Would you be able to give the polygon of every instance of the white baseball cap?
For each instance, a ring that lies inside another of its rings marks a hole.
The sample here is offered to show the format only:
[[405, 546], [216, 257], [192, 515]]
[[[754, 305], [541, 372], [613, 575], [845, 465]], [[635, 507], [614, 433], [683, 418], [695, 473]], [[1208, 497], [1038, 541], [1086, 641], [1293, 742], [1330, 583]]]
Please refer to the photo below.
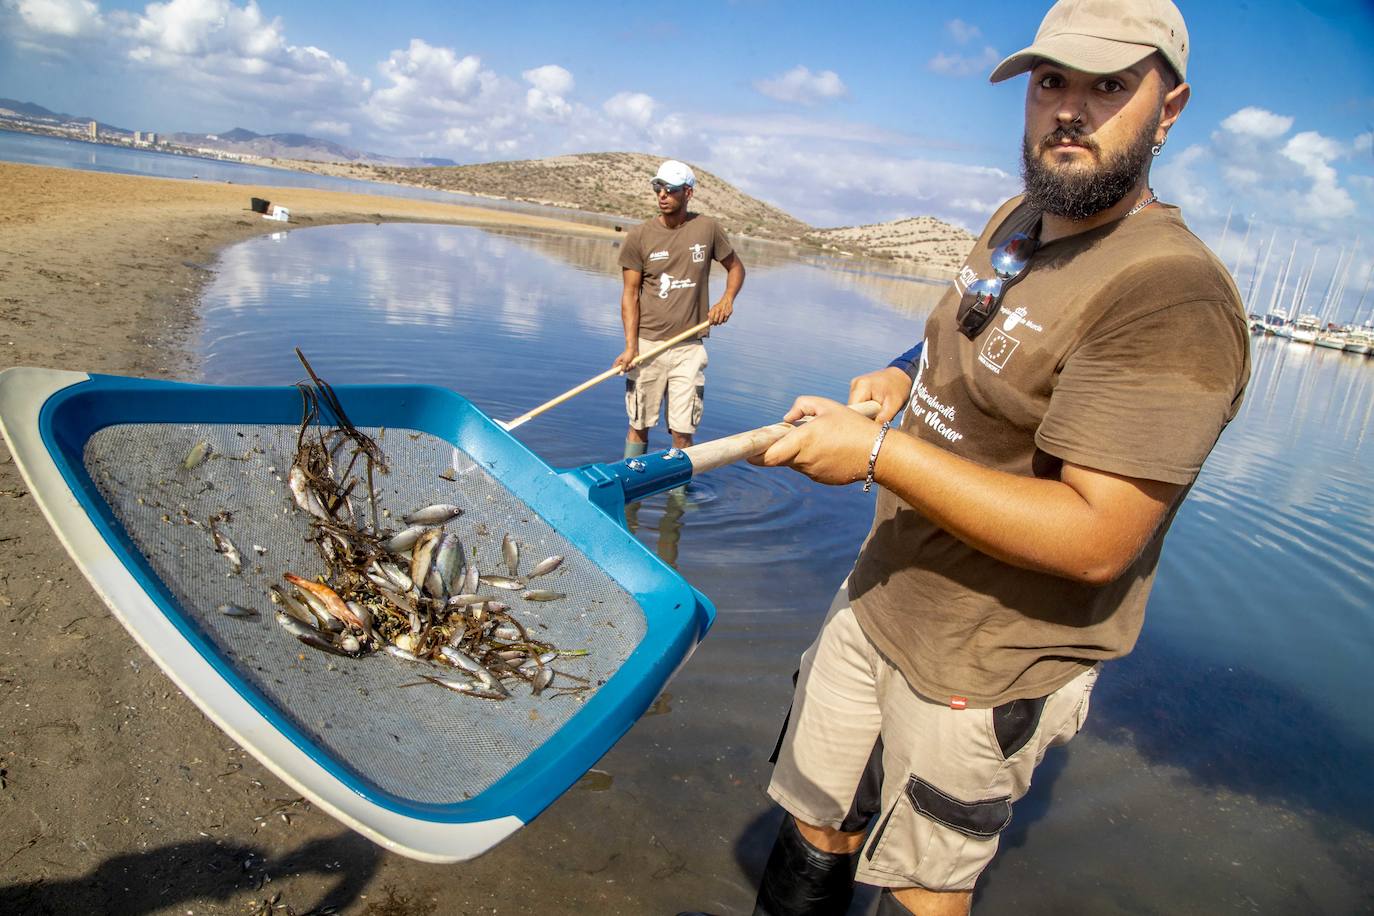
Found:
[[685, 164], [676, 160], [666, 160], [660, 166], [654, 180], [662, 182], [672, 187], [686, 186], [695, 187], [695, 176], [691, 169]]

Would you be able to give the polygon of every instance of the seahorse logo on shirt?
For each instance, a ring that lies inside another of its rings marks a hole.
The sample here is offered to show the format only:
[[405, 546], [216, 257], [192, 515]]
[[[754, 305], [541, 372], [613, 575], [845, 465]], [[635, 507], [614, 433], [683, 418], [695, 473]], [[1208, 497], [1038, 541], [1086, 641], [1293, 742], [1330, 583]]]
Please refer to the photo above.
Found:
[[659, 276], [659, 290], [657, 295], [661, 299], [666, 299], [670, 290], [676, 289], [693, 288], [697, 285], [692, 279], [675, 279], [669, 274], [664, 273]]

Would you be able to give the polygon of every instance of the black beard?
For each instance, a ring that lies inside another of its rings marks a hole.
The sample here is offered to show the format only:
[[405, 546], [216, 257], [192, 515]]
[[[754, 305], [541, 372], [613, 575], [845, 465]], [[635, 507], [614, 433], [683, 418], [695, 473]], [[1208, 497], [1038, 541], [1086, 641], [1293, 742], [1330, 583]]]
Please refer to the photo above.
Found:
[[1046, 165], [1036, 154], [1060, 141], [1070, 140], [1100, 154], [1100, 146], [1080, 128], [1070, 126], [1058, 128], [1033, 148], [1028, 138], [1023, 139], [1022, 173], [1026, 200], [1039, 211], [1075, 221], [1091, 217], [1117, 204], [1134, 188], [1148, 167], [1158, 120], [1146, 126], [1130, 144], [1118, 154], [1105, 158], [1097, 169], [1068, 168], [1057, 169]]

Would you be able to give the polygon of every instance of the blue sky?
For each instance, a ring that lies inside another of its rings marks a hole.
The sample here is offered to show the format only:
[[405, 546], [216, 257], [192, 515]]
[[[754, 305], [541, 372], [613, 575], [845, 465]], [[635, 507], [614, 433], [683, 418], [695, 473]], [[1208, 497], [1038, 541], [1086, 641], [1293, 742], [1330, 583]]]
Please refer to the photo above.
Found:
[[[395, 2], [385, 7], [349, 0], [175, 0], [154, 4], [103, 0], [0, 0], [0, 94], [137, 130], [217, 132], [239, 125], [261, 133], [300, 131], [385, 154], [443, 156], [462, 162], [547, 156], [567, 152], [635, 150], [688, 159], [815, 225], [844, 225], [930, 214], [976, 230], [999, 201], [1017, 192], [1024, 77], [994, 86], [985, 77], [998, 59], [1030, 43], [1046, 4], [1001, 0], [972, 4], [733, 2], [684, 4]], [[1188, 72], [1194, 95], [1152, 174], [1160, 196], [1182, 206], [1189, 222], [1247, 282], [1273, 237], [1270, 281], [1298, 244], [1291, 281], [1315, 258], [1313, 288], [1344, 272], [1353, 311], [1374, 253], [1374, 8], [1370, 0], [1253, 0], [1245, 3], [1182, 1], [1193, 48]]]

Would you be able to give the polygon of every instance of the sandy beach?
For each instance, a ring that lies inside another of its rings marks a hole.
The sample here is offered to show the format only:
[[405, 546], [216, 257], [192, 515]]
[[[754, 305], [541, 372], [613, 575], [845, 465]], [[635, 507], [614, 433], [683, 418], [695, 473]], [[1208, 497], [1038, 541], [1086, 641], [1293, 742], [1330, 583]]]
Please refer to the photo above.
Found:
[[[688, 843], [658, 816], [647, 816], [639, 792], [685, 776], [620, 768], [616, 793], [590, 782], [557, 803], [567, 814], [541, 817], [494, 853], [462, 866], [427, 866], [387, 853], [311, 807], [214, 727], [138, 648], [75, 568], [32, 500], [7, 450], [0, 449], [0, 809], [0, 913], [266, 913], [275, 895], [277, 913], [656, 913], [701, 886], [742, 898], [749, 890], [697, 875], [677, 851]], [[608, 234], [613, 230], [527, 215], [421, 201], [328, 192], [165, 180], [0, 163], [0, 348], [0, 366], [28, 365], [157, 377], [187, 377], [192, 367], [183, 346], [195, 329], [197, 294], [223, 247], [261, 233], [346, 222], [399, 220], [509, 226], [581, 234]], [[758, 774], [732, 773], [723, 789], [758, 807]], [[251, 195], [289, 206], [291, 224], [268, 222], [248, 209]], [[643, 740], [666, 740], [669, 716], [636, 728]], [[682, 766], [708, 768], [717, 751], [701, 747]], [[735, 873], [735, 850], [711, 836], [722, 861]], [[598, 843], [578, 833], [595, 824]]]

